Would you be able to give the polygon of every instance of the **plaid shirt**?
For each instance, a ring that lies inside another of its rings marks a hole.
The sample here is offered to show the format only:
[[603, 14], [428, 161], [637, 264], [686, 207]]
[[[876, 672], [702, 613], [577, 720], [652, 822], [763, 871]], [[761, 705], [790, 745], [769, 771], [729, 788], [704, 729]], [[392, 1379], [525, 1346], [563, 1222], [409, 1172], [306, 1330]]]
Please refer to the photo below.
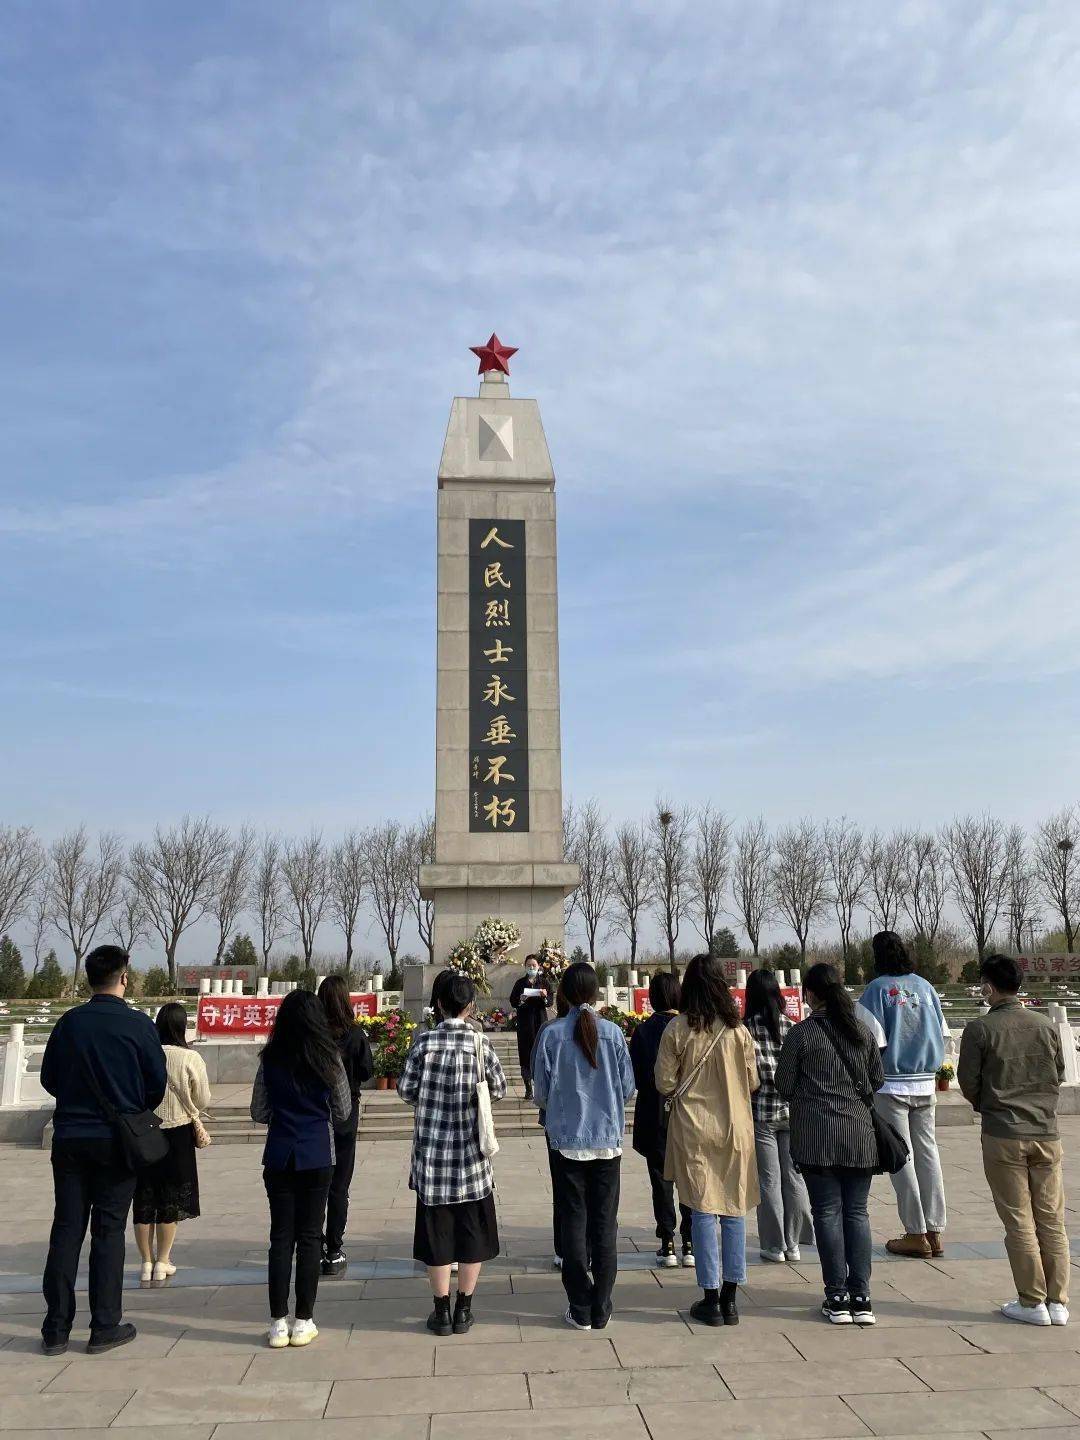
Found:
[[785, 1015], [781, 1015], [779, 1020], [781, 1040], [778, 1044], [772, 1037], [760, 1015], [753, 1017], [747, 1026], [754, 1041], [757, 1067], [760, 1084], [758, 1089], [752, 1096], [753, 1119], [756, 1123], [787, 1126], [789, 1122], [789, 1112], [787, 1104], [780, 1098], [775, 1083], [775, 1073], [782, 1042], [794, 1023]]
[[[397, 1086], [400, 1096], [416, 1110], [409, 1186], [428, 1207], [484, 1199], [494, 1188], [491, 1165], [479, 1148], [476, 1090], [478, 1080], [474, 1030], [461, 1020], [447, 1020], [431, 1031], [418, 1033]], [[486, 1076], [493, 1101], [502, 1099], [506, 1091], [506, 1077], [489, 1041], [481, 1036]]]

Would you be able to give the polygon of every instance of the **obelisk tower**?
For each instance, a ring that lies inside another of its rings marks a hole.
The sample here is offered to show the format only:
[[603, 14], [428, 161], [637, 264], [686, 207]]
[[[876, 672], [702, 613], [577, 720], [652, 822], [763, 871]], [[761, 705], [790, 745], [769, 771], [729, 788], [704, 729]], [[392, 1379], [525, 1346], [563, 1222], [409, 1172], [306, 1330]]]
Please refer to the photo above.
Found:
[[555, 479], [536, 400], [510, 398], [508, 358], [516, 352], [493, 336], [486, 346], [473, 347], [481, 362], [479, 396], [454, 398], [438, 473], [438, 620], [436, 752], [436, 859], [421, 870], [421, 888], [435, 902], [434, 957], [441, 966], [453, 944], [470, 937], [478, 923], [490, 914], [518, 924], [523, 938], [517, 957], [537, 948], [543, 938], [563, 942], [565, 897], [578, 883], [578, 867], [566, 863], [563, 851], [555, 494]]

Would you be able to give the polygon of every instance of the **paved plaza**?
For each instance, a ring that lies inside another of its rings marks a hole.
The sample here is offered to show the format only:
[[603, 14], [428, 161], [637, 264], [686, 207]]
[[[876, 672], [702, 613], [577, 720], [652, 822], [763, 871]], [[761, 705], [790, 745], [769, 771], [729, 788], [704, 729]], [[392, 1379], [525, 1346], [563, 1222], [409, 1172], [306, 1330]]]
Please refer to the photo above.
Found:
[[[996, 1304], [1012, 1294], [999, 1226], [983, 1182], [976, 1130], [957, 1126], [941, 1131], [951, 1211], [946, 1258], [935, 1262], [875, 1259], [875, 1330], [831, 1329], [815, 1315], [820, 1279], [812, 1256], [800, 1266], [762, 1266], [753, 1246], [739, 1329], [703, 1330], [689, 1322], [688, 1307], [697, 1294], [692, 1271], [653, 1271], [654, 1239], [643, 1163], [631, 1153], [624, 1158], [620, 1272], [614, 1320], [605, 1332], [574, 1334], [563, 1327], [560, 1279], [551, 1271], [547, 1167], [542, 1138], [508, 1141], [496, 1162], [504, 1255], [486, 1269], [477, 1296], [478, 1323], [470, 1335], [437, 1341], [424, 1331], [429, 1292], [410, 1261], [413, 1199], [407, 1188], [407, 1146], [398, 1142], [366, 1143], [359, 1152], [348, 1238], [350, 1277], [322, 1285], [316, 1314], [322, 1335], [309, 1349], [272, 1352], [264, 1347], [266, 1210], [256, 1145], [216, 1147], [200, 1156], [204, 1217], [180, 1228], [177, 1276], [167, 1288], [141, 1290], [131, 1267], [126, 1310], [140, 1330], [135, 1343], [103, 1358], [85, 1356], [86, 1314], [81, 1309], [69, 1355], [50, 1360], [37, 1353], [41, 1309], [39, 1278], [50, 1216], [49, 1157], [33, 1150], [0, 1151], [0, 1431], [24, 1438], [66, 1429], [84, 1437], [132, 1427], [159, 1440], [344, 1440], [521, 1440], [550, 1435], [688, 1440], [706, 1437], [988, 1436], [1000, 1440], [1038, 1431], [1044, 1440], [1080, 1440], [1080, 1320], [1065, 1329], [1041, 1330], [1011, 1324], [995, 1315]], [[871, 1218], [878, 1243], [897, 1231], [890, 1185], [875, 1181]], [[1080, 1168], [1080, 1120], [1064, 1121], [1068, 1195], [1074, 1200]], [[1080, 1237], [1080, 1215], [1073, 1204], [1069, 1232]]]

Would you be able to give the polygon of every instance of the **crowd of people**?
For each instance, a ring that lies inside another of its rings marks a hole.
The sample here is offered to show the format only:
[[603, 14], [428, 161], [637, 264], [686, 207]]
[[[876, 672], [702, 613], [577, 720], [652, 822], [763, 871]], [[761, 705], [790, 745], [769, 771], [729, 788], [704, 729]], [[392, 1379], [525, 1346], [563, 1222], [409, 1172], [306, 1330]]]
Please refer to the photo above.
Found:
[[[803, 1019], [789, 1017], [774, 974], [751, 972], [742, 1015], [715, 957], [694, 956], [681, 978], [661, 972], [650, 981], [651, 1016], [627, 1040], [620, 1028], [597, 1013], [598, 979], [590, 964], [570, 964], [553, 995], [533, 956], [515, 991], [523, 1074], [545, 1135], [552, 1189], [554, 1259], [566, 1294], [565, 1322], [578, 1331], [604, 1330], [613, 1312], [625, 1107], [635, 1097], [633, 1147], [645, 1160], [656, 1227], [658, 1267], [694, 1266], [702, 1295], [689, 1312], [703, 1326], [738, 1325], [737, 1288], [746, 1281], [747, 1215], [754, 1209], [760, 1258], [767, 1264], [797, 1263], [812, 1240], [823, 1275], [821, 1314], [831, 1324], [873, 1325], [869, 1196], [874, 1175], [890, 1173], [903, 1233], [886, 1244], [895, 1256], [926, 1259], [945, 1254], [945, 1190], [936, 1138], [934, 1081], [948, 1033], [934, 987], [918, 975], [899, 937], [886, 931], [874, 937], [875, 976], [856, 1003], [832, 965], [816, 963], [803, 976]], [[128, 956], [105, 945], [86, 958], [91, 999], [59, 1019], [43, 1057], [42, 1084], [56, 1099], [52, 1156], [56, 1207], [44, 1275], [46, 1354], [63, 1353], [74, 1320], [76, 1265], [90, 1224], [90, 1353], [101, 1353], [133, 1340], [136, 1329], [121, 1317], [125, 1228], [132, 1207], [144, 1283], [164, 1283], [173, 1273], [177, 1225], [200, 1214], [196, 1151], [209, 1141], [199, 1116], [210, 1096], [204, 1063], [187, 1043], [184, 1007], [166, 1003], [154, 1022], [124, 1002]], [[341, 1275], [361, 1087], [374, 1071], [371, 1052], [341, 977], [329, 977], [315, 995], [299, 990], [285, 996], [254, 1081], [250, 1114], [268, 1127], [262, 1169], [270, 1216], [268, 1274], [271, 1348], [308, 1345], [318, 1334], [314, 1314], [320, 1276]], [[991, 954], [980, 965], [986, 1013], [963, 1031], [958, 1068], [960, 1089], [981, 1117], [984, 1171], [1002, 1224], [1017, 1295], [1001, 1307], [1007, 1319], [1035, 1325], [1068, 1324], [1069, 1255], [1056, 1108], [1065, 1065], [1056, 1027], [1017, 998], [1023, 977], [1015, 959]], [[417, 1033], [397, 1089], [416, 1113], [408, 1182], [416, 1197], [413, 1255], [427, 1270], [434, 1303], [426, 1326], [439, 1337], [467, 1333], [482, 1265], [499, 1254], [490, 1105], [504, 1097], [508, 1084], [495, 1050], [477, 1022], [473, 981], [450, 969], [437, 976], [431, 995], [432, 1026]]]

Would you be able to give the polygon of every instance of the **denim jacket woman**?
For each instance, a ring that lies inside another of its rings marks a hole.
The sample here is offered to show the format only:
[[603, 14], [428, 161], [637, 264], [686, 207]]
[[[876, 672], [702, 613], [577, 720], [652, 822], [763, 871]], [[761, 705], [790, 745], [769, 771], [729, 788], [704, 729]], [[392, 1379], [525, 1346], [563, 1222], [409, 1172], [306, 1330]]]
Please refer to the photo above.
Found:
[[534, 1065], [534, 1099], [546, 1112], [546, 1130], [552, 1147], [559, 1151], [615, 1150], [621, 1147], [625, 1124], [625, 1106], [636, 1090], [632, 1064], [623, 1031], [609, 1021], [596, 1017], [598, 1036], [597, 1069], [591, 1067], [573, 1037], [581, 1007], [574, 1006], [565, 1017], [548, 1024], [538, 1037]]

